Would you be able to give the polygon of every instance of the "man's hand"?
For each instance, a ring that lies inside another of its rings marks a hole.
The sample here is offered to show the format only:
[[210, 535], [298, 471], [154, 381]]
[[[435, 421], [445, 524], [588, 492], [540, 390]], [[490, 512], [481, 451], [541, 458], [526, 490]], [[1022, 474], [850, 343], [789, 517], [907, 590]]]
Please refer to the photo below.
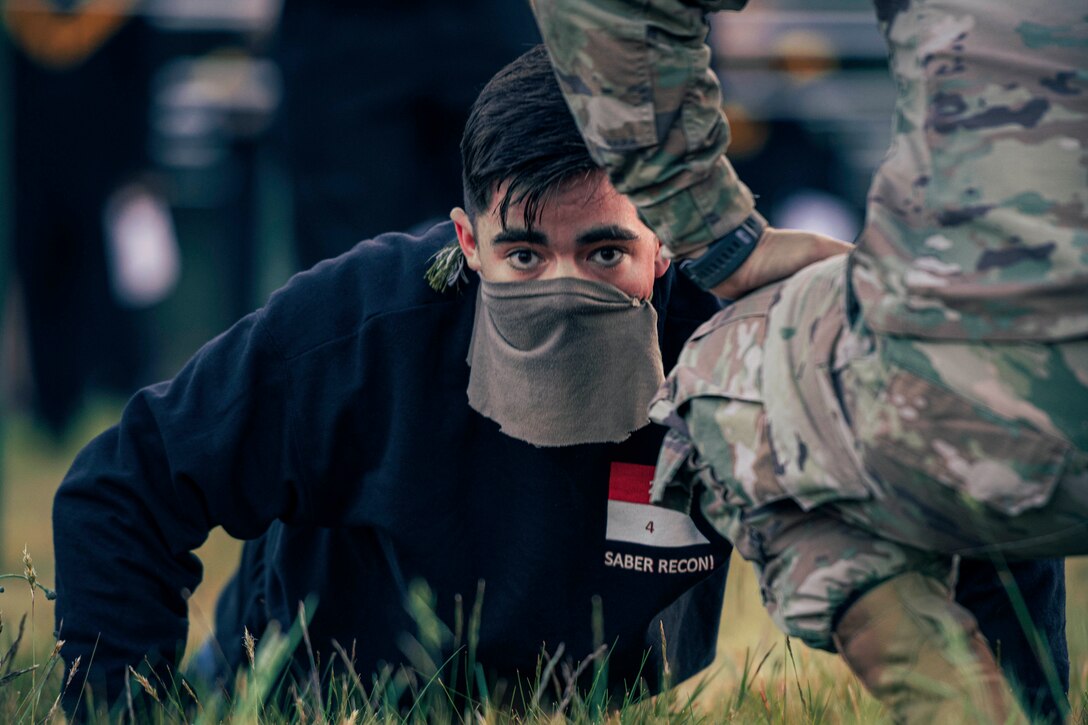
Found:
[[767, 226], [749, 257], [736, 271], [720, 284], [709, 291], [722, 299], [736, 299], [753, 290], [789, 276], [811, 264], [831, 256], [850, 252], [854, 245], [820, 234], [801, 230], [779, 229]]

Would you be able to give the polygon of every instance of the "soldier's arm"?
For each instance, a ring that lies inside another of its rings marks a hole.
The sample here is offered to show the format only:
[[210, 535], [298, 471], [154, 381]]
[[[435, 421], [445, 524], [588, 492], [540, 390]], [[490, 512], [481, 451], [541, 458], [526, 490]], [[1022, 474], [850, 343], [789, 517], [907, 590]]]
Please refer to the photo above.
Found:
[[709, 26], [704, 15], [708, 10], [743, 7], [743, 0], [705, 0], [696, 3], [679, 0], [534, 0], [534, 9], [561, 86], [594, 159], [608, 171], [614, 186], [633, 201], [649, 224], [674, 254], [684, 254], [700, 249], [739, 226], [754, 210], [753, 196], [736, 175], [724, 154], [730, 136], [727, 121], [722, 113], [720, 84], [710, 67], [711, 51], [705, 40]]
[[78, 656], [82, 661], [74, 683], [65, 691], [65, 707], [71, 714], [80, 698], [84, 680], [92, 686], [96, 703], [115, 702], [124, 691], [127, 668], [149, 661], [166, 683], [181, 654], [188, 628], [186, 597], [201, 582], [202, 566], [191, 552], [203, 543], [212, 527], [220, 524], [235, 538], [255, 538], [275, 519], [301, 515], [307, 500], [290, 435], [285, 366], [257, 312], [205, 346], [172, 381], [138, 391], [126, 407], [120, 423], [94, 440], [78, 455], [55, 497], [53, 515], [57, 586], [56, 618], [69, 671]]
[[[561, 86], [593, 158], [607, 171], [615, 187], [631, 199], [648, 225], [658, 234], [671, 256], [696, 260], [713, 253], [711, 243], [728, 239], [755, 212], [752, 194], [736, 175], [725, 154], [729, 138], [728, 123], [721, 109], [721, 87], [711, 67], [711, 50], [705, 41], [709, 27], [704, 14], [719, 9], [741, 9], [747, 0], [534, 0], [533, 6]], [[849, 245], [820, 235], [766, 228], [752, 247], [742, 265], [727, 276], [711, 276], [699, 285], [728, 300], [789, 275], [812, 262], [850, 249]]]

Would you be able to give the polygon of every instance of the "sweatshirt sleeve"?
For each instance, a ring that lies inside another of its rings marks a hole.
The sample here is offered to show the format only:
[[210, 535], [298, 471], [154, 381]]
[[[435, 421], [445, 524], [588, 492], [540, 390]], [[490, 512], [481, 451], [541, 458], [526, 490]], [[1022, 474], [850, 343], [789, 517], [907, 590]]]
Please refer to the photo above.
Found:
[[190, 552], [203, 543], [213, 526], [222, 525], [233, 537], [254, 538], [278, 518], [290, 520], [305, 516], [306, 502], [292, 441], [286, 368], [258, 311], [204, 346], [173, 380], [143, 389], [128, 403], [119, 424], [97, 437], [79, 453], [54, 499], [53, 517], [57, 578], [56, 620], [68, 665], [81, 656], [81, 672], [65, 696], [71, 706], [86, 675], [100, 704], [104, 695], [112, 703], [123, 690], [127, 665], [139, 666], [146, 656], [156, 667], [175, 666], [183, 650], [188, 628], [186, 598], [202, 578], [201, 562]]
[[616, 189], [628, 196], [674, 257], [691, 255], [739, 226], [754, 210], [752, 194], [738, 178], [725, 155], [730, 133], [721, 106], [721, 88], [711, 66], [711, 51], [705, 40], [709, 27], [704, 14], [712, 10], [741, 8], [747, 0], [533, 0], [534, 11], [564, 94], [594, 160], [606, 169]]

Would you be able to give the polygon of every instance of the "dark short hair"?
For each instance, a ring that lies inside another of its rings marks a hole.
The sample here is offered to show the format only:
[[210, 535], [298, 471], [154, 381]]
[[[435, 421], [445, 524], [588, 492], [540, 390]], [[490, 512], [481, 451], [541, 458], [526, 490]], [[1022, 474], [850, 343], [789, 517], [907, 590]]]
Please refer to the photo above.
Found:
[[530, 229], [538, 219], [541, 207], [558, 188], [568, 181], [587, 177], [599, 169], [591, 158], [561, 92], [544, 45], [537, 45], [498, 72], [481, 91], [471, 110], [461, 142], [465, 207], [471, 219], [489, 208], [493, 195], [502, 182], [510, 182], [498, 207], [504, 227], [510, 205], [524, 203], [524, 222]]

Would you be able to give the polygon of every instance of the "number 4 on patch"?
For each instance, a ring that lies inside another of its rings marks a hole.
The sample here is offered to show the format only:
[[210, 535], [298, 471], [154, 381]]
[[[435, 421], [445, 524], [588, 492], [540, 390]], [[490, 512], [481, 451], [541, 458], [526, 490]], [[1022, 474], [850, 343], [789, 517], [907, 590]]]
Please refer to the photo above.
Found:
[[644, 528], [650, 533], [653, 534], [654, 532], [654, 523], [651, 519], [646, 525]]

